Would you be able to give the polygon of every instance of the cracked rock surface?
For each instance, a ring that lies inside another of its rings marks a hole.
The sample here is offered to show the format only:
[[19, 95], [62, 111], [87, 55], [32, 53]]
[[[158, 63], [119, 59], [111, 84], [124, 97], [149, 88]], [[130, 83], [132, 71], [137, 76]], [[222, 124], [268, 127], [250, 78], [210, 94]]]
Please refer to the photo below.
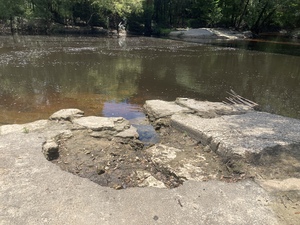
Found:
[[[80, 110], [62, 110], [63, 116], [41, 121], [19, 125], [6, 125], [0, 127], [0, 224], [149, 224], [234, 224], [296, 224], [299, 208], [299, 196], [300, 184], [297, 178], [297, 144], [290, 145], [288, 151], [279, 147], [274, 153], [273, 148], [263, 154], [253, 154], [251, 159], [256, 164], [241, 162], [240, 168], [233, 157], [226, 158], [214, 152], [210, 145], [204, 145], [191, 137], [187, 131], [179, 131], [170, 126], [172, 114], [165, 117], [157, 125], [160, 142], [150, 146], [143, 146], [134, 127], [122, 118], [105, 119], [97, 117], [85, 118]], [[275, 159], [278, 166], [287, 160], [285, 174], [272, 166]], [[197, 115], [192, 107], [188, 107], [187, 112]], [[208, 117], [212, 119], [224, 116], [219, 114], [215, 117]], [[293, 162], [294, 168], [292, 171], [289, 162]], [[287, 179], [288, 174], [295, 177]], [[55, 155], [58, 147], [59, 155]], [[194, 104], [196, 102], [183, 100]]]

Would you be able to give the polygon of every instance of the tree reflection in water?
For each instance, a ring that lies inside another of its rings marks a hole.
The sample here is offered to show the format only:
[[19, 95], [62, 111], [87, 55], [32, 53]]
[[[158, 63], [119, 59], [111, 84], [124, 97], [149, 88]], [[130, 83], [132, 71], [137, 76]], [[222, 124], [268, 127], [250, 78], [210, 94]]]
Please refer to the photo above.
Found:
[[[222, 101], [227, 96], [226, 92], [232, 89], [241, 95], [260, 104], [262, 110], [296, 118], [300, 118], [300, 84], [299, 57], [286, 54], [276, 54], [259, 51], [251, 51], [238, 48], [227, 41], [228, 47], [182, 42], [172, 40], [136, 37], [127, 37], [123, 39], [115, 39], [91, 37], [45, 37], [32, 36], [21, 37], [17, 40], [10, 37], [0, 37], [2, 44], [0, 48], [0, 124], [13, 123], [23, 123], [47, 118], [54, 112], [63, 108], [78, 108], [85, 111], [85, 115], [106, 115], [108, 106], [115, 110], [114, 115], [122, 112], [125, 118], [127, 109], [132, 114], [139, 113], [144, 101], [150, 99], [175, 100], [176, 97], [183, 97], [196, 98], [201, 100]], [[111, 104], [118, 104], [117, 108]]]

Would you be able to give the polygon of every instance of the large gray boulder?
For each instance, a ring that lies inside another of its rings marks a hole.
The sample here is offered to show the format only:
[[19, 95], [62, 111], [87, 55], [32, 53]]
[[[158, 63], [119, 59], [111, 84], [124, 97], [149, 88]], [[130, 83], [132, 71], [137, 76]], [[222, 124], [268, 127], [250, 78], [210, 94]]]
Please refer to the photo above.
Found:
[[78, 109], [74, 109], [73, 108], [69, 109], [62, 109], [52, 114], [49, 119], [52, 120], [66, 120], [71, 121], [75, 118], [78, 118], [83, 116], [84, 114], [84, 112]]

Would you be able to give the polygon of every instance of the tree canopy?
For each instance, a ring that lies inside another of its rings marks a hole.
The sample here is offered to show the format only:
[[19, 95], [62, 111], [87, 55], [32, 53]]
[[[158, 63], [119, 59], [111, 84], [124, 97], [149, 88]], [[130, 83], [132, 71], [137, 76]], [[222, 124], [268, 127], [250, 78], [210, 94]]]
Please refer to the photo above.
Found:
[[90, 26], [91, 27], [100, 26], [106, 28], [116, 28], [120, 22], [127, 22], [127, 28], [130, 30], [147, 34], [157, 32], [162, 29], [169, 29], [177, 27], [222, 27], [233, 28], [239, 30], [250, 30], [257, 33], [266, 30], [293, 29], [300, 27], [300, 0], [0, 0], [0, 18], [2, 22], [10, 24], [12, 30], [22, 21], [26, 21], [28, 25], [32, 21], [40, 21], [47, 28], [54, 23], [65, 25]]

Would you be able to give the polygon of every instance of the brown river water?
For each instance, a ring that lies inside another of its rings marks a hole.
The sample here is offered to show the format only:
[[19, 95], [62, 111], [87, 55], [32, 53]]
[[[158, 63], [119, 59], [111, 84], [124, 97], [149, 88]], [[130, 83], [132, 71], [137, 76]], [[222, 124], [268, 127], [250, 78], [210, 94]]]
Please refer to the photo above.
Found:
[[222, 101], [228, 96], [227, 92], [232, 89], [239, 94], [258, 103], [263, 111], [269, 112], [300, 119], [300, 48], [299, 44], [275, 42], [241, 41], [205, 44], [163, 39], [140, 37], [129, 37], [121, 39], [92, 37], [18, 36], [20, 37], [0, 36], [0, 124], [24, 123], [47, 118], [56, 111], [63, 108], [78, 108], [84, 111], [85, 115], [108, 116], [121, 116], [133, 121], [144, 117], [142, 106], [146, 100], [151, 99], [174, 100], [178, 97], [194, 98], [199, 100]]

